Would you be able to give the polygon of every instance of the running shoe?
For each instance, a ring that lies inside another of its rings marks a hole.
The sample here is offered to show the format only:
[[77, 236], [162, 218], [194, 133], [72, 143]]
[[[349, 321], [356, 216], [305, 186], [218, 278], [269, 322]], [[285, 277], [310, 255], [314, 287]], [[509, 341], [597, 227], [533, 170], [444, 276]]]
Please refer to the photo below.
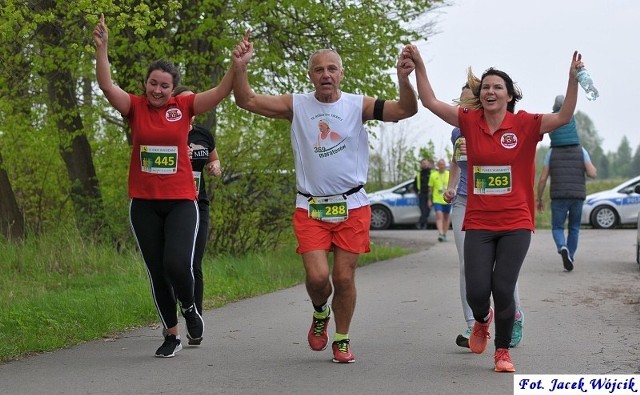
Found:
[[469, 338], [471, 334], [472, 328], [468, 328], [464, 333], [458, 335], [456, 339], [456, 344], [461, 347], [465, 348], [469, 348]]
[[204, 337], [197, 338], [195, 339], [190, 337], [190, 336], [187, 332], [188, 344], [188, 345], [197, 346], [201, 345], [203, 338]]
[[487, 343], [490, 338], [489, 327], [493, 319], [494, 313], [493, 309], [494, 308], [490, 307], [489, 317], [487, 322], [483, 323], [476, 321], [473, 328], [471, 335], [469, 339], [469, 347], [472, 352], [477, 354], [481, 354], [486, 349]]
[[515, 372], [515, 368], [512, 362], [508, 349], [500, 348], [495, 351], [494, 357], [495, 365], [495, 372]]
[[328, 326], [330, 319], [330, 315], [331, 311], [329, 307], [327, 307], [328, 311], [326, 318], [316, 318], [314, 314], [313, 318], [312, 323], [308, 333], [308, 342], [311, 349], [315, 351], [321, 351], [326, 349], [329, 340], [328, 333]]
[[563, 265], [566, 271], [572, 271], [574, 266], [573, 265], [573, 259], [570, 257], [568, 248], [566, 246], [562, 246], [560, 252], [563, 261]]
[[444, 235], [440, 234], [438, 236], [438, 240], [439, 242], [443, 242], [445, 239], [444, 240]]
[[196, 308], [194, 304], [188, 308], [182, 310], [182, 314], [185, 319], [186, 324], [187, 336], [189, 340], [189, 344], [200, 344], [203, 338], [204, 324], [203, 320]]
[[517, 311], [516, 314], [512, 330], [512, 336], [510, 344], [510, 348], [516, 347], [522, 340], [523, 336], [523, 329], [524, 315], [522, 311]]
[[355, 358], [350, 348], [349, 339], [343, 339], [345, 340], [337, 341], [333, 342], [332, 346], [333, 354], [333, 362], [338, 363], [351, 363], [355, 362]]
[[155, 354], [156, 357], [169, 358], [174, 357], [176, 352], [180, 351], [182, 348], [181, 341], [174, 335], [168, 335], [163, 339], [165, 339], [163, 343], [157, 350]]

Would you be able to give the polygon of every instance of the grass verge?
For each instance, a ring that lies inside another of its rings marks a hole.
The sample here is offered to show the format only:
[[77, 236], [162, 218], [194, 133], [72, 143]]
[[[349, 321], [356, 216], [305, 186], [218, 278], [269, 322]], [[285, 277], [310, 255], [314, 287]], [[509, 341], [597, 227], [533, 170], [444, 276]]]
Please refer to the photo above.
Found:
[[[109, 247], [84, 244], [80, 238], [66, 235], [49, 235], [17, 244], [0, 240], [0, 271], [5, 275], [0, 278], [0, 362], [21, 358], [34, 353], [50, 351], [101, 338], [108, 338], [122, 331], [158, 322], [157, 313], [152, 303], [149, 283], [141, 256], [132, 252], [119, 253]], [[249, 255], [241, 258], [229, 257], [204, 258], [203, 269], [205, 281], [205, 308], [220, 307], [230, 302], [271, 292], [299, 284], [305, 279], [300, 257], [295, 252], [295, 247], [289, 245], [274, 251]], [[371, 253], [361, 255], [360, 265], [393, 258], [410, 252], [402, 249], [373, 245]]]

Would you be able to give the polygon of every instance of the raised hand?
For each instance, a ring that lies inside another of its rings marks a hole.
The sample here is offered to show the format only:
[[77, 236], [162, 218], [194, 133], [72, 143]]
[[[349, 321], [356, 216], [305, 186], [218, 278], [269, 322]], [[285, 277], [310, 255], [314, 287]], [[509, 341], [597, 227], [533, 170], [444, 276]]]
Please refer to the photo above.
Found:
[[104, 14], [101, 12], [100, 19], [93, 32], [93, 38], [96, 46], [100, 47], [107, 44], [108, 40], [108, 29], [105, 23]]
[[398, 59], [397, 66], [396, 64], [398, 76], [405, 77], [412, 73], [415, 68], [415, 64], [412, 58], [407, 55], [404, 50], [403, 50]]
[[582, 61], [582, 56], [576, 49], [573, 54], [572, 63], [571, 61], [570, 75], [572, 78], [576, 78], [577, 74], [577, 73], [580, 69], [584, 67], [584, 63]]
[[253, 43], [249, 40], [251, 29], [247, 29], [244, 35], [242, 40], [238, 43], [233, 51], [232, 61], [236, 64], [243, 65], [247, 65], [250, 61], [252, 57], [253, 53]]
[[414, 63], [417, 66], [421, 65], [423, 62], [420, 52], [417, 47], [416, 45], [410, 44], [406, 44], [402, 51], [402, 55], [403, 57], [411, 59]]

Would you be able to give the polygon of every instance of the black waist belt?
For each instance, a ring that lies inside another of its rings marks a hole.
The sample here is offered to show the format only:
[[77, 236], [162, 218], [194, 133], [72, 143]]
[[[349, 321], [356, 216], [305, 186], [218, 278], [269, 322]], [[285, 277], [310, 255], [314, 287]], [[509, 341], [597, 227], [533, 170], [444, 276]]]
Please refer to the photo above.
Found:
[[342, 195], [345, 199], [349, 196], [359, 191], [364, 187], [363, 185], [359, 185], [359, 186], [352, 188], [346, 192], [344, 193], [332, 195], [318, 196], [313, 196], [313, 195], [297, 191], [297, 193], [307, 198], [310, 200], [315, 197], [325, 197], [329, 196]]

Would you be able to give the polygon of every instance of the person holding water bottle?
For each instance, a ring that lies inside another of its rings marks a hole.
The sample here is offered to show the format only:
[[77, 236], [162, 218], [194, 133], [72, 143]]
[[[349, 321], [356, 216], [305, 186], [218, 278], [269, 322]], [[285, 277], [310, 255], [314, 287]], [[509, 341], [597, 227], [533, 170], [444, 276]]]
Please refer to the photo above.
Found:
[[516, 372], [509, 350], [516, 310], [513, 295], [521, 267], [526, 256], [534, 229], [535, 211], [534, 185], [536, 148], [543, 135], [569, 122], [576, 106], [578, 86], [577, 73], [584, 65], [578, 51], [573, 52], [564, 104], [558, 113], [544, 114], [528, 113], [524, 111], [513, 114], [516, 102], [522, 98], [522, 93], [506, 72], [493, 68], [486, 69], [479, 80], [469, 69], [468, 80], [474, 98], [461, 101], [459, 107], [437, 99], [430, 82], [425, 64], [416, 45], [409, 44], [404, 49], [415, 62], [416, 82], [421, 103], [433, 113], [454, 127], [459, 127], [466, 142], [468, 167], [467, 172], [468, 198], [463, 227], [466, 232], [464, 246], [465, 272], [467, 300], [476, 321], [469, 340], [469, 347], [474, 354], [484, 353], [490, 336], [489, 327], [494, 318], [491, 298], [495, 307], [494, 367], [496, 372]]
[[[467, 160], [466, 141], [459, 128], [453, 128], [451, 135], [451, 140], [454, 147], [450, 168], [450, 178], [444, 197], [446, 201], [452, 204], [451, 219], [458, 256], [460, 272], [460, 294], [464, 317], [468, 328], [456, 337], [456, 344], [461, 347], [469, 348], [469, 340], [475, 321], [472, 311], [466, 299], [466, 285], [464, 269], [464, 248], [465, 232], [462, 228], [467, 202]], [[523, 336], [524, 314], [521, 309], [518, 287], [516, 282], [514, 297], [516, 309], [510, 347], [516, 347], [522, 340]], [[463, 86], [460, 100], [469, 99], [474, 97], [468, 83]]]

